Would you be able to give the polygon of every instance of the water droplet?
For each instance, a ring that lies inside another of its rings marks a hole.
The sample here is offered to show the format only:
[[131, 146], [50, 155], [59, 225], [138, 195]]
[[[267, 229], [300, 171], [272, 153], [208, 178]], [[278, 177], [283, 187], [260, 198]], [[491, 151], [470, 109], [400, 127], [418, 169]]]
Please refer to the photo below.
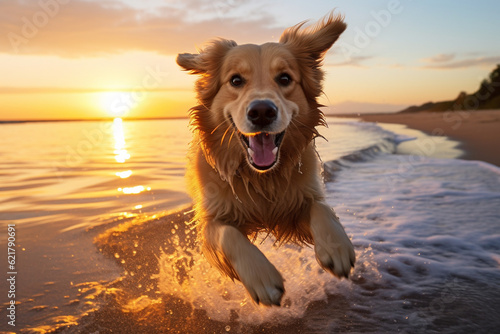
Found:
[[116, 253], [114, 254], [115, 258], [118, 258], [116, 259], [120, 258], [120, 255], [118, 253]]
[[231, 328], [228, 324], [225, 328], [225, 329], [228, 333], [231, 329]]

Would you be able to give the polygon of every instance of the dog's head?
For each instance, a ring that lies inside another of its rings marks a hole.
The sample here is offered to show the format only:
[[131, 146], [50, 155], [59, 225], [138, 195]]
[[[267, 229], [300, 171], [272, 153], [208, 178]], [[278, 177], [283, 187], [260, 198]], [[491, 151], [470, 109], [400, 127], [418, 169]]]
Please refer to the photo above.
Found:
[[[192, 109], [192, 121], [195, 127], [202, 131], [206, 152], [212, 153], [211, 159], [219, 170], [226, 169], [218, 164], [216, 155], [220, 156], [224, 154], [224, 149], [234, 155], [235, 150], [239, 150], [253, 170], [268, 172], [285, 162], [297, 163], [301, 152], [317, 133], [314, 127], [324, 123], [317, 99], [322, 91], [323, 72], [320, 68], [324, 55], [347, 27], [341, 17], [330, 14], [314, 26], [303, 29], [303, 23], [285, 30], [278, 43], [236, 45], [234, 41], [220, 39], [212, 42], [198, 54], [178, 54], [177, 63], [184, 69], [201, 76], [197, 83], [197, 91], [200, 104]], [[232, 137], [238, 137], [237, 144], [231, 143]], [[226, 137], [230, 137], [227, 144], [223, 144]]]

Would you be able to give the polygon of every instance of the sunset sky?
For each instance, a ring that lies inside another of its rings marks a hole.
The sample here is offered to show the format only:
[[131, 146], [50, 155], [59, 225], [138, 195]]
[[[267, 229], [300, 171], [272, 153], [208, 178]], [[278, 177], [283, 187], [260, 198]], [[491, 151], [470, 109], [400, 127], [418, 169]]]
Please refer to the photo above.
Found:
[[305, 20], [315, 21], [333, 9], [345, 15], [348, 28], [325, 59], [326, 81], [322, 103], [329, 106], [326, 111], [330, 113], [384, 111], [395, 111], [413, 104], [455, 98], [462, 89], [471, 93], [499, 62], [500, 1], [427, 1], [391, 0], [363, 2], [344, 0], [335, 1], [187, 0], [128, 0], [124, 1], [102, 0], [0, 0], [0, 120], [57, 119], [97, 118], [118, 116], [133, 117], [158, 117], [185, 116], [189, 107], [195, 104], [193, 84], [195, 78], [181, 71], [174, 61], [177, 53], [194, 52], [208, 40], [215, 37], [233, 39], [240, 44], [276, 41], [285, 28]]

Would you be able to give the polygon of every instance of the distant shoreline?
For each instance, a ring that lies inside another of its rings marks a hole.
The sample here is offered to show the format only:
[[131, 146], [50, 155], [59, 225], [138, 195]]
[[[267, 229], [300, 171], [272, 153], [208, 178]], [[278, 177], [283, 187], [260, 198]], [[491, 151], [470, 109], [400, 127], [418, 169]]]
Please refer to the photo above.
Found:
[[336, 117], [349, 117], [360, 118], [364, 121], [371, 122], [403, 124], [410, 128], [422, 131], [428, 134], [446, 136], [462, 143], [460, 148], [466, 151], [462, 159], [471, 160], [481, 160], [495, 165], [500, 167], [500, 157], [498, 145], [500, 142], [500, 109], [495, 110], [481, 110], [449, 112], [423, 112], [401, 113], [388, 113], [348, 115], [336, 115]]

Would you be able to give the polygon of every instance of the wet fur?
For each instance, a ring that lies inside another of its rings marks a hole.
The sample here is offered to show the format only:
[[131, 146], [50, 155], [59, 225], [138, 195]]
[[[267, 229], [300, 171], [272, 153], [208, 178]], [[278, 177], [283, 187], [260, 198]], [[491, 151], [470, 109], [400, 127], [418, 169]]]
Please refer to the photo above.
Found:
[[[248, 241], [261, 232], [274, 235], [278, 243], [289, 242], [315, 244], [319, 264], [337, 276], [347, 276], [355, 260], [351, 244], [333, 211], [325, 203], [319, 163], [313, 140], [318, 134], [316, 127], [326, 124], [317, 99], [322, 92], [323, 72], [320, 68], [324, 55], [346, 27], [341, 17], [331, 14], [314, 26], [304, 29], [302, 24], [287, 29], [280, 38], [280, 42], [261, 45], [238, 45], [233, 41], [221, 39], [213, 41], [198, 54], [180, 54], [177, 59], [178, 64], [190, 73], [200, 75], [195, 87], [199, 104], [191, 109], [190, 114], [194, 137], [190, 146], [187, 176], [190, 193], [193, 199], [203, 252], [210, 262], [231, 278], [241, 280], [254, 300], [267, 305], [280, 303], [284, 290], [283, 279], [274, 267], [255, 246]], [[238, 136], [246, 126], [244, 109], [250, 100], [263, 96], [273, 100], [280, 106], [280, 123], [276, 127], [285, 126], [286, 130], [276, 165], [266, 172], [257, 171], [248, 163], [245, 150]], [[228, 85], [228, 77], [234, 72], [242, 71], [250, 78], [248, 86], [238, 91]], [[274, 69], [292, 72], [293, 87], [279, 88], [272, 79]], [[321, 239], [321, 233], [331, 234], [333, 244]], [[312, 215], [319, 223], [311, 222]], [[339, 246], [339, 250], [328, 250]]]

